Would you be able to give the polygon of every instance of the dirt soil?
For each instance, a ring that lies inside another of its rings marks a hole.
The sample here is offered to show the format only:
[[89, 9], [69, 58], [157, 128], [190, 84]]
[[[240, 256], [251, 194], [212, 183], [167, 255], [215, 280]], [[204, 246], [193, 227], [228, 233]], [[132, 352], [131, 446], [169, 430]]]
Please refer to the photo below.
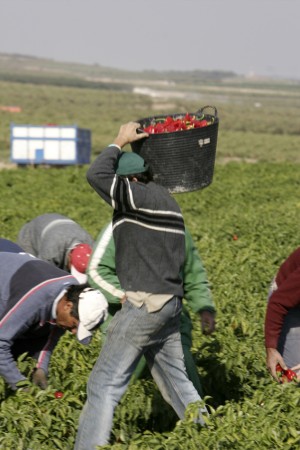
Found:
[[0, 161], [0, 170], [5, 169], [14, 169], [18, 166], [16, 165], [17, 164], [11, 163]]

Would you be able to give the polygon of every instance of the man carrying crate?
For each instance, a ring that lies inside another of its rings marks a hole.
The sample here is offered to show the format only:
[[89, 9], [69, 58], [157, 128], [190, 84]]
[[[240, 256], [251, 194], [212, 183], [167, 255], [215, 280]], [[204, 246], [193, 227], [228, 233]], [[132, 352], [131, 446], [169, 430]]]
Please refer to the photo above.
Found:
[[[87, 390], [87, 401], [81, 414], [75, 447], [76, 450], [94, 450], [96, 446], [108, 443], [112, 426], [114, 410], [127, 388], [132, 374], [142, 356], [146, 358], [148, 366], [165, 400], [170, 403], [180, 418], [184, 418], [186, 407], [191, 403], [199, 402], [201, 398], [187, 376], [184, 360], [179, 329], [182, 307], [183, 287], [181, 273], [185, 256], [185, 230], [183, 218], [179, 206], [166, 189], [154, 183], [148, 165], [137, 154], [120, 151], [126, 144], [148, 137], [147, 133], [137, 134], [138, 123], [130, 122], [122, 126], [112, 145], [101, 152], [89, 169], [87, 175], [88, 181], [96, 191], [113, 209], [113, 232], [116, 248], [116, 270], [122, 288], [126, 295], [121, 310], [116, 313], [109, 326], [104, 346], [89, 378]], [[198, 422], [204, 424], [203, 414], [207, 414], [206, 407], [201, 407], [198, 411]]]

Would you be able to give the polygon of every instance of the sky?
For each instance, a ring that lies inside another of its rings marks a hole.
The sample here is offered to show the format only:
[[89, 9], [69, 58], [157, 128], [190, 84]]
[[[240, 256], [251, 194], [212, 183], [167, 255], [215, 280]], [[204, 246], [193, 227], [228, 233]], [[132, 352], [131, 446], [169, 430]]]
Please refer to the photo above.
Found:
[[162, 71], [169, 70], [189, 71], [194, 70], [214, 70], [231, 71], [237, 74], [300, 79], [300, 59], [299, 55], [300, 37], [300, 0], [0, 0], [0, 53], [14, 53], [47, 58], [59, 61], [84, 63], [135, 71], [152, 70]]

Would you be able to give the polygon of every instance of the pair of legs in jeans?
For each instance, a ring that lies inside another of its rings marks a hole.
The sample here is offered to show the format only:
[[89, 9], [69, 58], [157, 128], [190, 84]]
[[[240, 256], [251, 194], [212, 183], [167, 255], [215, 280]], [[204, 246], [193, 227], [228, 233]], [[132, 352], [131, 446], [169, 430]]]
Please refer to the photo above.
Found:
[[[186, 369], [188, 377], [192, 382], [198, 393], [202, 397], [203, 395], [203, 391], [197, 367], [193, 356], [191, 351], [192, 343], [192, 331], [193, 327], [191, 318], [187, 309], [184, 305], [180, 317], [180, 333], [183, 352]], [[147, 363], [144, 357], [142, 357], [139, 362], [133, 373], [131, 380], [133, 382], [143, 377], [147, 372]], [[106, 331], [110, 322], [117, 310], [121, 309], [114, 304], [110, 304], [109, 310], [113, 313], [109, 315], [108, 319], [104, 322], [100, 328], [102, 333], [102, 343], [106, 337]]]
[[[116, 313], [109, 326], [106, 339], [98, 359], [89, 378], [87, 389], [87, 400], [80, 417], [79, 426], [75, 446], [75, 450], [94, 450], [96, 446], [108, 443], [113, 422], [114, 410], [128, 386], [131, 376], [137, 365], [142, 355], [144, 355], [152, 375], [160, 390], [163, 397], [174, 409], [180, 418], [184, 418], [185, 411], [188, 404], [202, 400], [187, 375], [185, 367], [179, 330], [180, 316], [182, 305], [181, 298], [174, 297], [157, 312], [149, 313], [144, 305], [139, 309], [126, 300], [121, 310]], [[203, 419], [199, 412], [199, 422], [203, 424]], [[207, 413], [204, 407], [200, 412]]]

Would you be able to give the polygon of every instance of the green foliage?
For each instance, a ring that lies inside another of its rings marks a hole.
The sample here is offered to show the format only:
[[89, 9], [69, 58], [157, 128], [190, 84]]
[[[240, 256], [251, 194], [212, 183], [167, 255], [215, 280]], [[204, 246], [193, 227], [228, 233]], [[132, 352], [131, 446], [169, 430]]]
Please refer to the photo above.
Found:
[[[22, 112], [16, 116], [0, 110], [0, 144], [1, 160], [8, 157], [10, 122], [42, 124], [49, 122], [64, 124], [74, 123], [92, 130], [93, 144], [93, 157], [112, 140], [122, 122], [161, 113], [183, 111], [194, 111], [205, 104], [217, 104], [220, 120], [216, 165], [213, 183], [206, 189], [176, 196], [206, 267], [217, 309], [217, 330], [213, 336], [202, 336], [198, 317], [193, 313], [193, 353], [201, 378], [210, 415], [203, 429], [193, 422], [193, 411], [187, 411], [186, 420], [179, 421], [172, 409], [165, 403], [151, 377], [130, 386], [115, 412], [111, 444], [105, 447], [117, 450], [164, 449], [172, 450], [275, 449], [299, 449], [300, 428], [296, 411], [300, 401], [300, 391], [296, 384], [278, 385], [270, 379], [265, 366], [263, 327], [269, 284], [280, 264], [299, 243], [299, 167], [293, 163], [299, 160], [300, 93], [298, 86], [274, 86], [268, 89], [239, 86], [235, 80], [232, 93], [225, 85], [216, 87], [216, 93], [207, 86], [185, 86], [186, 90], [201, 93], [201, 104], [190, 97], [164, 101], [122, 92], [41, 85], [21, 85], [17, 83], [0, 82], [1, 103], [22, 106]], [[61, 339], [53, 354], [49, 375], [49, 387], [44, 392], [33, 386], [13, 393], [0, 378], [0, 448], [22, 450], [73, 449], [80, 411], [86, 399], [86, 382], [101, 348], [101, 334], [97, 331], [90, 346], [82, 346], [68, 333]], [[49, 168], [45, 167], [28, 167], [1, 171], [0, 184], [1, 199], [0, 210], [1, 236], [15, 241], [21, 225], [35, 216], [48, 212], [58, 212], [73, 218], [95, 237], [111, 217], [111, 210], [95, 193], [86, 181], [86, 167]], [[35, 362], [24, 355], [17, 362], [24, 376], [29, 376]], [[225, 165], [218, 163], [232, 159], [258, 161], [260, 163], [231, 162]], [[58, 400], [54, 395], [57, 389], [65, 395]]]
[[[266, 370], [263, 340], [263, 326], [268, 286], [279, 265], [290, 252], [299, 245], [298, 233], [299, 203], [299, 173], [297, 165], [264, 163], [259, 164], [232, 163], [225, 165], [217, 165], [212, 185], [205, 190], [176, 195], [206, 267], [218, 312], [216, 333], [210, 337], [202, 335], [198, 318], [193, 315], [193, 351], [206, 396], [205, 401], [211, 412], [206, 428], [200, 428], [189, 419], [179, 422], [173, 411], [163, 400], [152, 379], [141, 380], [130, 386], [115, 413], [111, 445], [106, 448], [123, 449], [213, 449], [296, 449], [299, 444], [299, 422], [295, 411], [299, 407], [300, 392], [296, 384], [279, 386], [271, 380]], [[97, 332], [90, 346], [82, 346], [68, 333], [61, 339], [52, 357], [48, 390], [40, 391], [35, 387], [30, 388], [30, 392], [11, 393], [0, 379], [0, 448], [35, 449], [49, 450], [54, 448], [67, 450], [73, 448], [79, 415], [86, 397], [86, 381], [101, 348], [101, 333]], [[64, 169], [28, 168], [1, 171], [0, 188], [2, 198], [0, 213], [3, 237], [15, 240], [19, 229], [25, 221], [39, 214], [51, 211], [58, 211], [75, 219], [95, 237], [111, 216], [111, 209], [92, 191], [85, 178], [86, 168], [70, 167]], [[21, 357], [18, 363], [22, 372], [28, 377], [34, 362]], [[65, 393], [63, 399], [56, 399], [53, 394], [57, 389]]]
[[[28, 60], [16, 60], [7, 73], [0, 54], [0, 106], [15, 105], [21, 107], [21, 113], [12, 113], [0, 110], [0, 159], [8, 162], [10, 147], [10, 123], [41, 125], [48, 123], [67, 125], [75, 124], [92, 131], [92, 153], [93, 157], [112, 141], [121, 123], [142, 118], [156, 115], [180, 112], [194, 112], [207, 104], [216, 106], [220, 120], [217, 160], [226, 160], [234, 158], [245, 160], [284, 162], [283, 161], [299, 162], [300, 96], [300, 84], [283, 82], [252, 82], [229, 76], [224, 79], [221, 74], [202, 74], [197, 72], [183, 73], [174, 72], [170, 73], [125, 73], [92, 66], [67, 65], [46, 61], [32, 61], [32, 72], [28, 67]], [[138, 95], [133, 92], [136, 87], [151, 89], [157, 92], [156, 96]]]

